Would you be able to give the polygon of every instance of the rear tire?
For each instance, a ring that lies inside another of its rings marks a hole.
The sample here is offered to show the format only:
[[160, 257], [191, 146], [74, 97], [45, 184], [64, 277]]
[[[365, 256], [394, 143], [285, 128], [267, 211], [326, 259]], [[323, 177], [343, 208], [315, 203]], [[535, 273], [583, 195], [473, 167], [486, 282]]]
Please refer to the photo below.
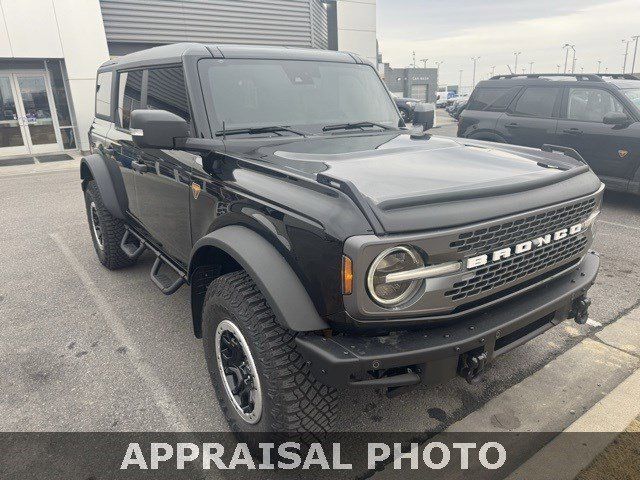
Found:
[[102, 200], [99, 190], [95, 181], [89, 181], [85, 190], [85, 199], [87, 216], [92, 239], [96, 253], [101, 263], [107, 268], [111, 270], [115, 270], [129, 266], [135, 263], [135, 261], [126, 256], [120, 246], [121, 241], [125, 232], [125, 224], [122, 220], [115, 217], [106, 209]]
[[[294, 332], [282, 327], [277, 321], [265, 298], [249, 275], [244, 270], [223, 275], [212, 282], [208, 288], [203, 309], [203, 347], [211, 379], [218, 401], [232, 431], [238, 432], [271, 432], [320, 433], [330, 431], [337, 402], [337, 391], [315, 379], [308, 366], [296, 348]], [[232, 390], [245, 392], [234, 397], [230, 394]], [[236, 347], [233, 355], [229, 354], [234, 343]], [[241, 370], [244, 380], [238, 382]], [[228, 373], [223, 378], [221, 367]], [[220, 351], [227, 352], [220, 356]], [[238, 368], [237, 364], [246, 366]]]

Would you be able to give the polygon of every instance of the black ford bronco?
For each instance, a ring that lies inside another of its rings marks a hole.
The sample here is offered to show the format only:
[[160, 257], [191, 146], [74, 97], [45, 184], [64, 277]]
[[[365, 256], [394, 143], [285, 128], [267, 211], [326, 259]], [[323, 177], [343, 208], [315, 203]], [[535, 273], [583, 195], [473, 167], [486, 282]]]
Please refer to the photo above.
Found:
[[[604, 188], [599, 180], [572, 149], [545, 145], [543, 150], [465, 139], [437, 138], [420, 129], [409, 131], [374, 68], [355, 54], [315, 50], [220, 45], [178, 44], [137, 52], [103, 64], [98, 71], [95, 120], [90, 131], [92, 153], [81, 160], [81, 175], [91, 236], [99, 259], [110, 270], [132, 265], [145, 251], [155, 257], [150, 278], [165, 295], [190, 286], [192, 331], [201, 339], [214, 389], [232, 429], [242, 431], [321, 431], [330, 429], [339, 387], [379, 387], [395, 393], [417, 384], [442, 382], [459, 374], [472, 381], [497, 357], [568, 318], [586, 322], [589, 302], [585, 294], [596, 278], [600, 260], [590, 248]], [[417, 108], [414, 123], [429, 123], [429, 115]]]

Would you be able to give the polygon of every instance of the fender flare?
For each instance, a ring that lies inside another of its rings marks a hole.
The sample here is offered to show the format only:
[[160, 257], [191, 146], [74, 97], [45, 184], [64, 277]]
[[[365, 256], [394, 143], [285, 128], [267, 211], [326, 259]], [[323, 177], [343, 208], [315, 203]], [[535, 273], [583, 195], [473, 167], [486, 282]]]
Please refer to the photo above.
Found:
[[82, 158], [80, 168], [81, 177], [83, 181], [83, 191], [86, 187], [86, 183], [91, 179], [95, 181], [97, 185], [104, 204], [107, 209], [114, 217], [125, 220], [128, 202], [124, 185], [117, 166], [107, 161], [100, 154], [93, 154]]
[[201, 238], [193, 247], [189, 267], [189, 280], [194, 271], [193, 259], [200, 248], [210, 246], [220, 249], [237, 261], [256, 283], [281, 325], [293, 331], [299, 332], [323, 330], [331, 328], [319, 315], [305, 288], [292, 268], [274, 246], [262, 236], [247, 227], [233, 225], [220, 228]]

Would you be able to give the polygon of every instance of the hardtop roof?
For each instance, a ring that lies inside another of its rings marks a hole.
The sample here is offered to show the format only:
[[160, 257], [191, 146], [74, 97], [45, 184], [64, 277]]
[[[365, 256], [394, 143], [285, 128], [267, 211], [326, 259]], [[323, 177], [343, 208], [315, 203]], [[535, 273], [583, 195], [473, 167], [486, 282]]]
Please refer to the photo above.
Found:
[[350, 53], [308, 48], [300, 48], [277, 46], [264, 46], [221, 44], [177, 43], [142, 50], [107, 61], [100, 66], [98, 70], [124, 69], [163, 64], [180, 63], [186, 55], [216, 58], [294, 60], [321, 61], [347, 63], [367, 63], [357, 55]]

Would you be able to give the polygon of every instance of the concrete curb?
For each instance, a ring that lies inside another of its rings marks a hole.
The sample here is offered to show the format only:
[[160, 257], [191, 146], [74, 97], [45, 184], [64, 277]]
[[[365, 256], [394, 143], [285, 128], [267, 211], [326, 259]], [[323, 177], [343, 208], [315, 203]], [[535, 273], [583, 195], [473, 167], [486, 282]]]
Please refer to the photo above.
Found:
[[[602, 432], [606, 435], [589, 436], [587, 441], [577, 445], [572, 436], [559, 435], [523, 464], [509, 476], [507, 480], [536, 479], [572, 480], [596, 458], [640, 413], [640, 369], [638, 369], [617, 387], [568, 427], [564, 432]], [[571, 456], [565, 453], [571, 451]]]

